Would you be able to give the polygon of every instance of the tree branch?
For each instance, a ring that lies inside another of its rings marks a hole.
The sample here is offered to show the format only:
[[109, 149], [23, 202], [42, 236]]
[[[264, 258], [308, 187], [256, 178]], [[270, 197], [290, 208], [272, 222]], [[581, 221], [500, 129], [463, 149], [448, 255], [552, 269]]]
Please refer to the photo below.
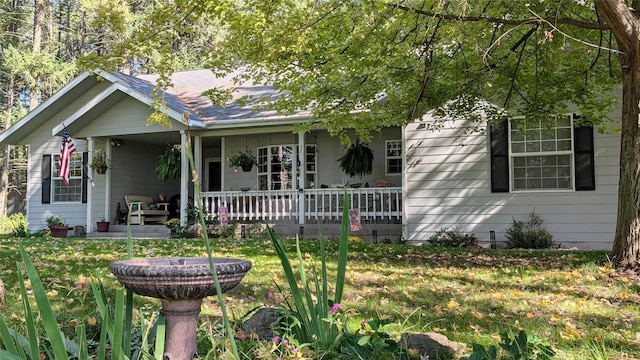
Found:
[[604, 24], [582, 21], [570, 18], [555, 18], [551, 19], [539, 18], [515, 20], [500, 18], [480, 16], [463, 16], [430, 12], [399, 5], [392, 5], [396, 8], [401, 10], [426, 16], [438, 18], [444, 20], [448, 20], [468, 22], [485, 22], [497, 24], [510, 25], [517, 26], [525, 24], [529, 24], [535, 22], [543, 22], [557, 24], [565, 24], [587, 29], [600, 30], [609, 30], [608, 26]]

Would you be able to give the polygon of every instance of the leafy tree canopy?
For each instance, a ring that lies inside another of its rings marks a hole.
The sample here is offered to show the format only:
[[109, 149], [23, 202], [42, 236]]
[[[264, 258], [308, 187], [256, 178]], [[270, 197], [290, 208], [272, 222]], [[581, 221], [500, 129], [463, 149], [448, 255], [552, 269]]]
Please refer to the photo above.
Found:
[[[275, 85], [284, 95], [272, 106], [284, 113], [311, 108], [317, 118], [335, 135], [341, 135], [346, 142], [345, 130], [353, 129], [366, 141], [372, 133], [385, 126], [406, 124], [447, 103], [447, 115], [473, 114], [479, 104], [476, 99], [485, 99], [514, 115], [523, 115], [532, 120], [550, 120], [571, 110], [567, 104], [576, 104], [581, 115], [604, 129], [619, 96], [614, 93], [620, 82], [619, 65], [612, 36], [598, 18], [591, 3], [579, 0], [556, 2], [538, 0], [524, 1], [500, 0], [451, 1], [439, 0], [405, 1], [266, 1], [257, 0], [195, 3], [187, 0], [177, 0], [167, 5], [175, 10], [152, 15], [149, 26], [123, 44], [127, 50], [144, 53], [169, 51], [167, 44], [172, 37], [185, 31], [194, 23], [210, 22], [220, 29], [211, 39], [211, 46], [201, 55], [215, 72], [236, 72], [238, 77]], [[167, 63], [157, 69], [168, 73], [176, 68]], [[489, 115], [497, 117], [504, 115], [494, 109]]]

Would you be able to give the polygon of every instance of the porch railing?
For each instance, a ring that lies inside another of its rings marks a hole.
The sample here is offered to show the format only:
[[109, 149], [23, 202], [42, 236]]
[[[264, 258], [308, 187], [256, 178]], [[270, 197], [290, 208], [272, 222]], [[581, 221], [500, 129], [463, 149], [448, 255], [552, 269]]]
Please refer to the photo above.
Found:
[[[204, 206], [209, 214], [218, 214], [221, 206], [227, 208], [229, 220], [238, 221], [285, 220], [299, 220], [302, 215], [304, 220], [323, 221], [336, 221], [341, 219], [344, 202], [344, 189], [338, 188], [324, 188], [320, 189], [255, 191], [232, 191], [206, 192], [202, 194]], [[359, 208], [361, 221], [388, 221], [399, 222], [402, 218], [402, 187], [376, 187], [374, 188], [347, 188], [347, 194], [351, 209]]]

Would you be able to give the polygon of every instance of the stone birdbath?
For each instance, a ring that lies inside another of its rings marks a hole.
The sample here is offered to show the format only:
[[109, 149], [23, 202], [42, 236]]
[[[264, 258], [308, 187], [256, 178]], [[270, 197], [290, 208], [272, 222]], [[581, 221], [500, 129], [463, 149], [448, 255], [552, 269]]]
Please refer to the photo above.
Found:
[[[163, 360], [191, 360], [197, 356], [196, 334], [198, 317], [200, 312], [203, 298], [217, 294], [215, 284], [210, 269], [209, 259], [205, 257], [185, 257], [183, 258], [144, 258], [116, 261], [110, 264], [109, 269], [121, 284], [134, 293], [145, 296], [161, 299], [162, 307], [162, 312], [165, 317], [166, 331]], [[251, 261], [231, 258], [213, 258], [222, 293], [238, 285], [251, 267]]]

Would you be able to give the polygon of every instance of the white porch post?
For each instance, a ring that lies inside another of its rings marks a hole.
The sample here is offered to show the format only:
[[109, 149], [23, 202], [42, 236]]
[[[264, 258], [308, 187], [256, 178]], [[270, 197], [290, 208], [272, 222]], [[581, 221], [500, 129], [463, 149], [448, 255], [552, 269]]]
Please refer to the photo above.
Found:
[[222, 191], [226, 190], [226, 186], [225, 182], [226, 176], [227, 163], [226, 146], [226, 137], [221, 137], [221, 154], [220, 152], [221, 160], [221, 164], [220, 168], [221, 174], [221, 189]]
[[[198, 194], [195, 193], [195, 186], [193, 187], [194, 191], [194, 206], [199, 205], [205, 206], [202, 202], [201, 192], [203, 191], [202, 185], [202, 181], [204, 174], [202, 170], [202, 137], [198, 135], [193, 135], [193, 150], [194, 164], [197, 177], [198, 186], [200, 193]], [[196, 198], [197, 195], [200, 198]], [[195, 185], [195, 183], [192, 184]]]
[[185, 226], [187, 222], [187, 203], [189, 194], [188, 189], [189, 167], [187, 153], [187, 136], [185, 131], [181, 131], [181, 170], [180, 193], [180, 220], [181, 226]]
[[[110, 212], [111, 176], [113, 169], [109, 170], [111, 171], [106, 171], [105, 175], [105, 185], [104, 183], [105, 188], [104, 211], [104, 220], [110, 222], [111, 220], [109, 216]], [[113, 150], [110, 142], [108, 138], [105, 144], [105, 153], [107, 159], [112, 159]]]
[[[93, 190], [93, 176], [91, 168], [88, 166], [86, 166], [85, 171], [87, 171], [87, 181], [91, 182], [87, 185], [87, 193], [86, 216], [86, 232], [93, 232], [94, 228], [94, 224], [92, 214], [92, 206], [93, 200], [92, 196]], [[92, 137], [87, 137], [88, 162], [91, 163], [94, 149], [95, 143]]]
[[301, 132], [298, 135], [298, 160], [297, 165], [299, 166], [298, 185], [298, 223], [301, 225], [305, 223], [304, 215], [305, 205], [305, 201], [304, 190], [306, 186], [306, 149], [305, 134]]
[[[195, 170], [198, 175], [198, 181], [201, 186], [203, 177], [202, 164], [202, 158], [203, 160], [202, 151], [202, 137], [198, 135], [193, 137], [194, 147], [193, 152], [194, 150], [194, 156]], [[202, 187], [199, 188], [202, 192]]]
[[403, 240], [408, 240], [408, 227], [407, 214], [408, 200], [407, 191], [408, 187], [407, 180], [407, 172], [410, 169], [407, 167], [408, 159], [407, 152], [408, 148], [407, 139], [407, 127], [403, 125], [401, 135], [402, 133], [402, 152], [401, 156], [402, 162], [401, 189], [402, 209], [402, 221], [401, 234]]

